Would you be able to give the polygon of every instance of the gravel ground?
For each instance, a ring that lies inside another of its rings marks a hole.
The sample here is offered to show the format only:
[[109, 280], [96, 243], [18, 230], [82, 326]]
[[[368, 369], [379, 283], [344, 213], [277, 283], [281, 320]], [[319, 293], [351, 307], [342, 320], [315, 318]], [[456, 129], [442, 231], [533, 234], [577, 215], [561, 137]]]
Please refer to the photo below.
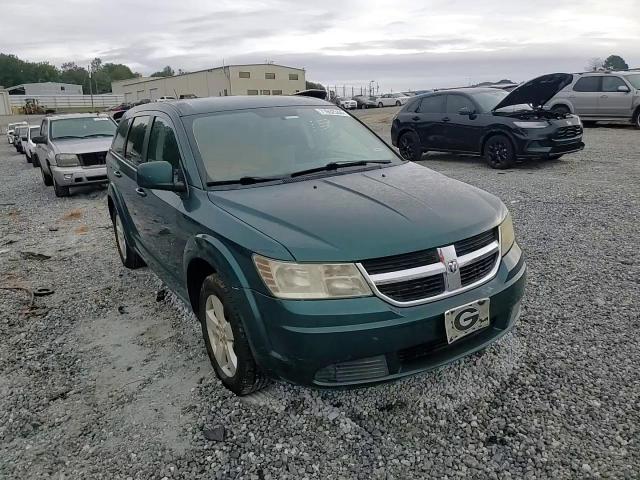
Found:
[[[379, 387], [346, 391], [320, 391], [277, 383], [257, 394], [239, 399], [220, 387], [211, 370], [195, 319], [147, 269], [128, 271], [120, 265], [110, 228], [104, 189], [77, 191], [71, 198], [59, 199], [41, 183], [39, 173], [5, 144], [0, 145], [0, 380], [0, 478], [211, 479], [244, 478], [258, 479], [551, 478], [640, 478], [640, 342], [635, 334], [640, 327], [640, 264], [637, 215], [640, 210], [640, 132], [625, 128], [594, 128], [586, 131], [586, 151], [552, 162], [532, 162], [501, 172], [489, 169], [477, 158], [439, 154], [427, 155], [422, 164], [497, 194], [510, 207], [529, 267], [527, 296], [518, 328], [484, 353], [427, 374]], [[388, 137], [388, 122], [395, 108], [357, 112], [374, 128]], [[53, 295], [31, 298], [29, 292], [38, 287], [52, 288]]]

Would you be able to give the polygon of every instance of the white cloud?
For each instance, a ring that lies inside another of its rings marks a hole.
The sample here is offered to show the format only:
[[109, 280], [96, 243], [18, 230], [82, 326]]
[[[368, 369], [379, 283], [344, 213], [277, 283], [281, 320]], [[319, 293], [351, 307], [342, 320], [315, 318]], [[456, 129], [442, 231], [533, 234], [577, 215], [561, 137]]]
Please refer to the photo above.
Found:
[[[175, 68], [190, 70], [235, 62], [272, 60], [307, 67], [309, 79], [333, 83], [365, 83], [374, 78], [385, 88], [404, 89], [459, 84], [506, 77], [521, 81], [538, 73], [581, 70], [589, 57], [619, 53], [635, 66], [640, 66], [640, 3], [636, 0], [616, 0], [615, 6], [603, 0], [514, 0], [508, 3], [498, 0], [398, 0], [394, 2], [378, 0], [328, 0], [307, 5], [291, 0], [219, 0], [212, 2], [185, 0], [174, 2], [110, 0], [59, 0], [55, 2], [24, 0], [0, 21], [0, 44], [4, 53], [14, 53], [23, 58], [60, 64], [69, 60], [84, 64], [97, 55], [109, 61], [126, 63], [146, 75], [169, 63]], [[38, 25], [27, 30], [24, 25]]]

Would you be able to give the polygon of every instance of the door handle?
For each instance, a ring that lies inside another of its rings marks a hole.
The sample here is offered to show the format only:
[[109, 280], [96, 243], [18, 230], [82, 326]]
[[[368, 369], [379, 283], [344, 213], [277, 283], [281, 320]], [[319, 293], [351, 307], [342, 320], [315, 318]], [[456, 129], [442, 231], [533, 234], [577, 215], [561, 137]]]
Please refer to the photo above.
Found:
[[450, 118], [449, 117], [446, 117], [442, 118], [442, 121], [445, 122], [449, 122], [450, 120]]
[[139, 187], [135, 190], [139, 196], [146, 197], [147, 195], [146, 191], [143, 188]]
[[419, 116], [416, 116], [412, 117], [413, 122], [414, 121], [416, 121], [420, 120], [420, 117]]
[[120, 171], [118, 170], [114, 170], [113, 172], [114, 176], [118, 177], [122, 177], [122, 175]]

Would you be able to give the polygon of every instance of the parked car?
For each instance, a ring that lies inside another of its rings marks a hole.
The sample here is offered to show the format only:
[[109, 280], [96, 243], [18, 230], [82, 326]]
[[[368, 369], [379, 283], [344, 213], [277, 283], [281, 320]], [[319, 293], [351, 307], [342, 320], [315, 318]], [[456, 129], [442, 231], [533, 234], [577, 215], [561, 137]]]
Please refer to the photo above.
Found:
[[35, 167], [39, 166], [35, 161], [35, 153], [36, 145], [33, 141], [33, 137], [39, 136], [40, 129], [40, 125], [29, 125], [27, 132], [27, 136], [24, 145], [23, 149], [24, 149], [27, 162], [32, 164]]
[[389, 94], [385, 94], [377, 97], [376, 100], [378, 107], [393, 106], [400, 106], [406, 104], [410, 97], [405, 96], [404, 94], [396, 93]]
[[16, 126], [13, 135], [13, 143], [14, 147], [18, 153], [24, 153], [22, 146], [22, 138], [26, 133], [28, 129], [28, 125], [26, 124]]
[[518, 318], [525, 280], [525, 263], [514, 237], [511, 218], [502, 202], [492, 195], [402, 159], [366, 126], [345, 111], [326, 101], [300, 96], [207, 98], [135, 107], [124, 115], [107, 156], [108, 201], [118, 252], [125, 267], [136, 268], [146, 264], [195, 312], [201, 324], [205, 345], [216, 374], [225, 386], [240, 396], [260, 389], [270, 377], [321, 387], [362, 385], [391, 380], [435, 368], [482, 349], [509, 331]]
[[621, 72], [601, 72], [574, 74], [570, 83], [553, 97], [548, 103], [548, 108], [555, 112], [566, 113], [573, 113], [580, 116], [585, 123], [592, 123], [600, 121], [632, 123], [636, 128], [640, 128], [640, 72], [625, 71]]
[[355, 109], [359, 106], [358, 105], [356, 100], [343, 98], [338, 98], [337, 101], [339, 102], [337, 102], [339, 106], [345, 109]]
[[357, 104], [357, 108], [362, 109], [370, 108], [374, 108], [378, 107], [377, 101], [375, 96], [360, 95], [353, 97]]
[[55, 195], [59, 197], [69, 196], [71, 187], [105, 183], [107, 179], [105, 161], [106, 153], [112, 141], [117, 125], [109, 116], [92, 114], [70, 114], [49, 116], [42, 120], [39, 136], [33, 138], [33, 142], [37, 145], [35, 152], [36, 163], [40, 166], [43, 182], [47, 186], [53, 186]]
[[15, 128], [18, 126], [27, 124], [27, 122], [20, 122], [18, 123], [12, 123], [8, 124], [7, 129], [7, 139], [8, 143], [13, 145], [14, 143], [14, 136]]
[[570, 113], [542, 109], [546, 102], [571, 81], [572, 75], [560, 73], [542, 76], [525, 83], [511, 92], [486, 87], [438, 91], [431, 94], [416, 97], [403, 108], [392, 121], [391, 134], [392, 141], [405, 159], [418, 161], [426, 151], [450, 152], [483, 155], [490, 167], [502, 169], [511, 167], [517, 159], [536, 158], [556, 159], [566, 154], [584, 149], [582, 139], [583, 129], [579, 117]]
[[179, 99], [193, 99], [198, 98], [198, 96], [194, 94], [181, 94], [179, 97]]
[[162, 96], [155, 100], [157, 102], [163, 102], [176, 100], [176, 97], [170, 96]]

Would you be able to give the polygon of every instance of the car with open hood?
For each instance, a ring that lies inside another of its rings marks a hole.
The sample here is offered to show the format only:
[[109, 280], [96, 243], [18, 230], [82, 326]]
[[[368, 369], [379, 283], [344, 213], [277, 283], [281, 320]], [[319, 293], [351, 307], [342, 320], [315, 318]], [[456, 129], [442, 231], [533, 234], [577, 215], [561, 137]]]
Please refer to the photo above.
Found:
[[393, 145], [398, 147], [401, 154], [406, 160], [419, 161], [427, 151], [449, 152], [482, 155], [491, 167], [502, 169], [511, 167], [515, 161], [533, 158], [557, 159], [566, 154], [584, 149], [582, 124], [579, 117], [569, 112], [552, 111], [544, 108], [549, 100], [572, 81], [572, 74], [557, 73], [542, 76], [524, 83], [510, 92], [492, 88], [464, 88], [438, 91], [413, 98], [392, 120], [391, 135]]
[[107, 156], [108, 207], [113, 223], [117, 250], [124, 265], [132, 269], [147, 265], [197, 314], [212, 367], [224, 385], [240, 396], [256, 390], [270, 377], [320, 387], [363, 385], [391, 380], [432, 369], [483, 349], [510, 330], [518, 318], [525, 280], [525, 261], [514, 236], [512, 220], [504, 204], [493, 195], [402, 159], [382, 140], [348, 112], [324, 100], [299, 96], [242, 96], [173, 101], [135, 107], [125, 113]]

